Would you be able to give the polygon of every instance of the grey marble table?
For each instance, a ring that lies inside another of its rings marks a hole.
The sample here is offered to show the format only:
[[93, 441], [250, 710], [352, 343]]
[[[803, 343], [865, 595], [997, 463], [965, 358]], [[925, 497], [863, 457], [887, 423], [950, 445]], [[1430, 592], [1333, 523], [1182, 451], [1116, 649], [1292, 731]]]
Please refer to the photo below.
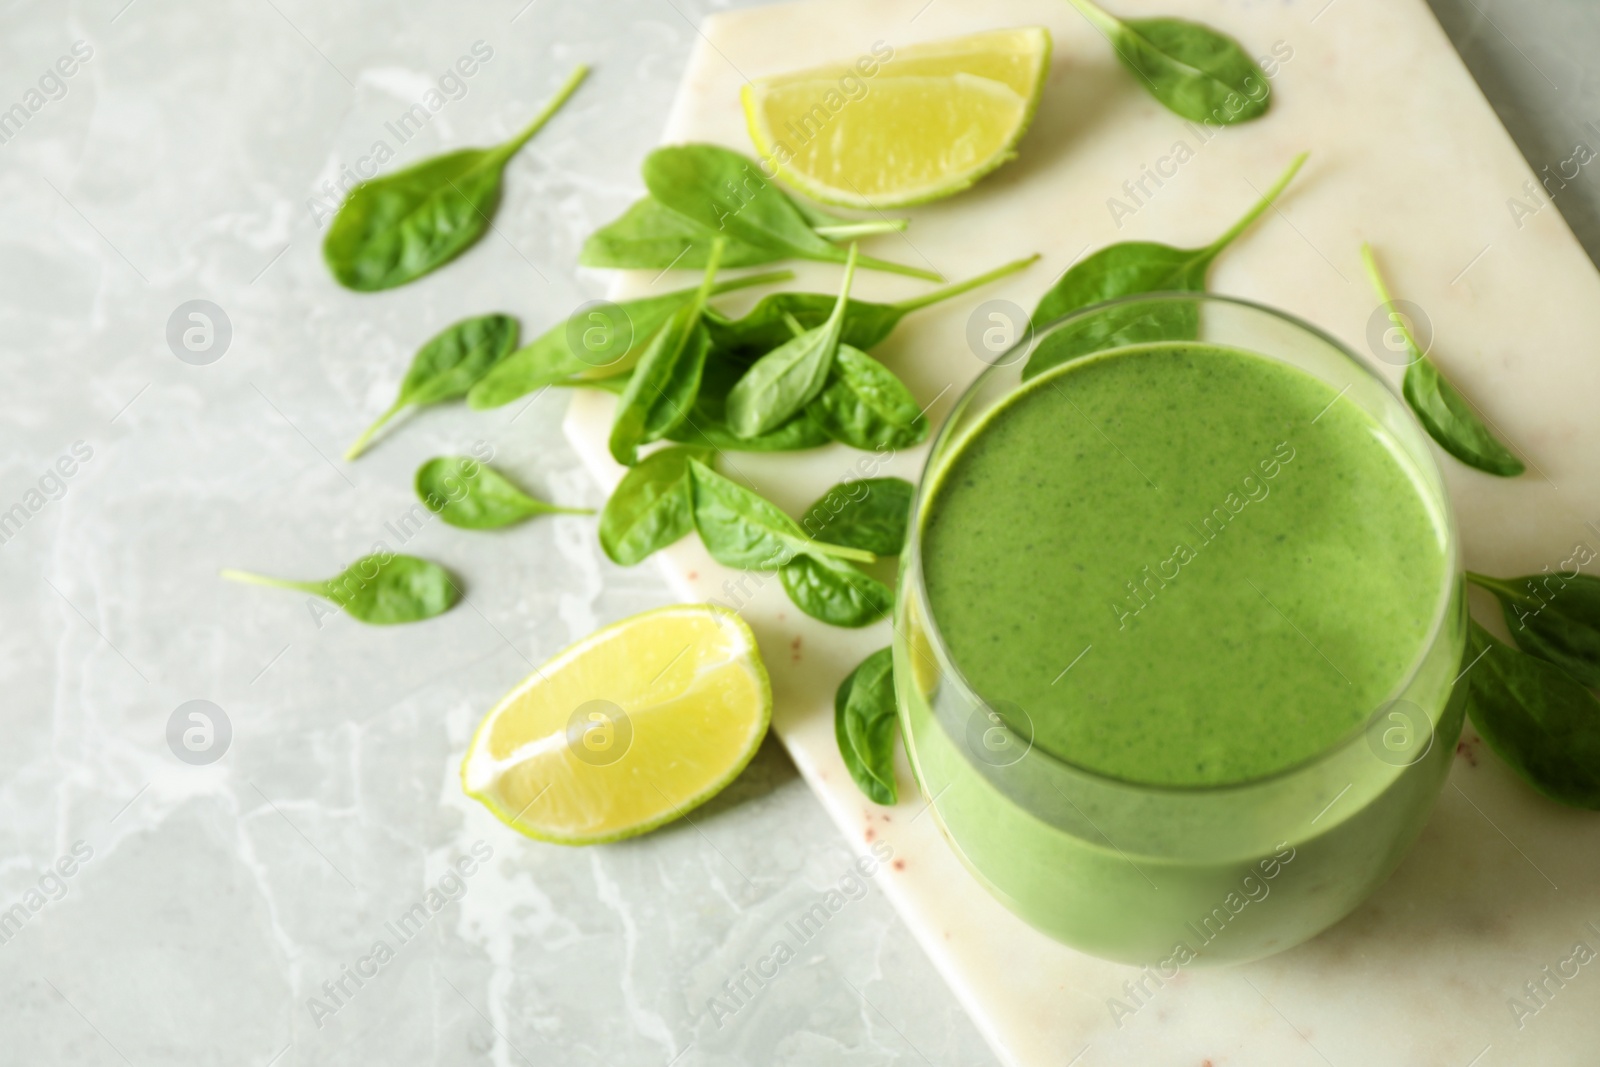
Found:
[[[573, 267], [581, 238], [636, 195], [636, 162], [657, 137], [700, 18], [720, 5], [684, 0], [347, 3], [29, 0], [0, 9], [0, 468], [0, 771], [0, 1064], [774, 1064], [993, 1063], [980, 1037], [877, 891], [869, 888], [731, 1019], [712, 1018], [706, 1001], [848, 868], [850, 854], [774, 743], [698, 819], [613, 848], [568, 851], [488, 830], [455, 781], [456, 765], [480, 713], [534, 664], [597, 626], [670, 599], [654, 571], [610, 566], [585, 519], [563, 518], [484, 537], [407, 522], [410, 474], [422, 457], [481, 446], [528, 485], [564, 502], [601, 502], [558, 431], [561, 395], [485, 414], [446, 408], [418, 416], [352, 466], [338, 452], [382, 408], [417, 341], [461, 315], [503, 308], [538, 328], [603, 290], [603, 277]], [[453, 268], [399, 292], [357, 297], [331, 284], [317, 251], [329, 182], [384, 140], [402, 160], [511, 133], [578, 61], [597, 69], [579, 96], [513, 164], [496, 232]], [[1600, 97], [1591, 56], [1600, 43], [1600, 10], [1583, 0], [1434, 0], [1441, 19], [1535, 170], [1600, 143]], [[378, 542], [448, 562], [468, 583], [470, 604], [426, 626], [379, 631], [310, 612], [301, 598], [219, 582], [223, 565], [305, 577], [331, 573]], [[1600, 252], [1600, 194], [1587, 170], [1555, 196], [1592, 256]], [[445, 82], [443, 103], [401, 143], [392, 124], [477, 45], [473, 74]], [[198, 354], [170, 341], [194, 299], [215, 303], [227, 323]], [[210, 749], [198, 757], [168, 737], [193, 699], [219, 708]]]

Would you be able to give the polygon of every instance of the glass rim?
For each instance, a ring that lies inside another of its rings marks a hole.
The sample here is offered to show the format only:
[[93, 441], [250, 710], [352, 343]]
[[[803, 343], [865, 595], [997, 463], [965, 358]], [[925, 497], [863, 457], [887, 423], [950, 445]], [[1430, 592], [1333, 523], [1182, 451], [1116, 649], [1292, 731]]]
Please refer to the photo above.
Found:
[[[927, 636], [956, 684], [980, 706], [992, 707], [966, 676], [946, 643], [927, 594], [922, 556], [923, 512], [937, 464], [944, 462], [956, 423], [976, 394], [992, 379], [1013, 368], [1018, 360], [1006, 358], [1021, 350], [1024, 356], [1041, 338], [1071, 323], [1118, 306], [1177, 300], [1235, 306], [1276, 319], [1324, 343], [1382, 389], [1423, 443], [1420, 470], [1437, 485], [1445, 567], [1429, 624], [1399, 680], [1357, 725], [1326, 747], [1297, 762], [1263, 775], [1232, 782], [1196, 784], [1142, 782], [1093, 769], [1033, 744], [1029, 737], [1028, 751], [1056, 767], [1105, 784], [1148, 792], [1212, 795], [1259, 788], [1295, 776], [1334, 759], [1363, 740], [1374, 714], [1396, 703], [1415, 682], [1447, 624], [1461, 572], [1459, 530], [1443, 472], [1427, 443], [1430, 439], [1396, 387], [1343, 342], [1296, 315], [1256, 301], [1210, 293], [1165, 290], [1102, 301], [1061, 316], [1037, 328], [1030, 323], [1025, 335], [1002, 353], [961, 392], [930, 443], [913, 496], [908, 539], [916, 596], [924, 608]], [[1112, 352], [1160, 341], [1111, 346], [1103, 351]], [[1095, 352], [1066, 361], [1062, 366], [1103, 353]], [[1001, 716], [1007, 730], [1015, 734], [1015, 728]], [[1267, 353], [1255, 353], [1281, 362], [1286, 362]]]

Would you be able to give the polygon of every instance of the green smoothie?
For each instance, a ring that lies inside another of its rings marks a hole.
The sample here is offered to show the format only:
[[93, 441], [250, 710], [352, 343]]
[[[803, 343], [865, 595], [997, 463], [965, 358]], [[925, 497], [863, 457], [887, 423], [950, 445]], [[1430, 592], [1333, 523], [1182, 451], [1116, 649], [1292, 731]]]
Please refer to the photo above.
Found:
[[1336, 389], [1286, 364], [1233, 350], [1188, 344], [1074, 362], [1029, 384], [984, 419], [942, 470], [924, 520], [922, 564], [929, 608], [959, 668], [982, 697], [1017, 705], [1032, 717], [1036, 744], [1051, 754], [1101, 774], [1155, 785], [1211, 785], [1260, 778], [1313, 757], [1358, 727], [1401, 679], [1432, 623], [1445, 560], [1440, 526], [1369, 416], [1352, 405], [1335, 403]]
[[[1135, 963], [1179, 956], [1250, 959], [1303, 939], [1344, 913], [1385, 877], [1421, 824], [1447, 764], [1449, 744], [1415, 748], [1398, 761], [1361, 742], [1389, 697], [1405, 692], [1394, 722], [1430, 733], [1459, 729], [1460, 702], [1446, 703], [1460, 646], [1417, 667], [1452, 584], [1448, 522], [1408, 453], [1369, 412], [1305, 370], [1246, 351], [1199, 343], [1160, 343], [1125, 348], [1070, 362], [1024, 384], [962, 430], [931, 467], [918, 516], [915, 580], [904, 590], [896, 675], [913, 763], [945, 830], [972, 870], [1018, 914], [1071, 944]], [[983, 749], [998, 727], [1012, 737], [1005, 759]]]

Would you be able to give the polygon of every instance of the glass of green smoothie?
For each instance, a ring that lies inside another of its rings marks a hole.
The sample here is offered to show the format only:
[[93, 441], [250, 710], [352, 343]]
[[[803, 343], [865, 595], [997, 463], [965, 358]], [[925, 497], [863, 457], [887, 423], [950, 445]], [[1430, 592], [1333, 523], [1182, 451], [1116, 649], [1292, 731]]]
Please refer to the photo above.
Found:
[[1302, 942], [1348, 914], [1388, 876], [1419, 832], [1445, 780], [1462, 720], [1464, 692], [1456, 690], [1467, 621], [1454, 518], [1426, 437], [1390, 386], [1333, 338], [1285, 314], [1240, 300], [1160, 293], [1096, 306], [1038, 330], [980, 374], [936, 437], [919, 487], [897, 601], [895, 671], [902, 725], [918, 782], [948, 840], [973, 874], [1017, 915], [1049, 935], [1091, 954], [1171, 972], [1189, 963], [1251, 960]]

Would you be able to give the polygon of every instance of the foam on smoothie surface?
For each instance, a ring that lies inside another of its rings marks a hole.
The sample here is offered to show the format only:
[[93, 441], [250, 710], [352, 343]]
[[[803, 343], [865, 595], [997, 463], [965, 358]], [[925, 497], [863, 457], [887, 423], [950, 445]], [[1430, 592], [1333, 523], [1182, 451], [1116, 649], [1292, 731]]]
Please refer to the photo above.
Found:
[[1030, 716], [1037, 746], [1080, 766], [1121, 779], [1157, 785], [1209, 785], [1251, 780], [1301, 763], [1353, 732], [1399, 683], [1426, 636], [1443, 580], [1444, 544], [1440, 525], [1381, 427], [1334, 388], [1295, 368], [1250, 353], [1197, 343], [1170, 343], [1116, 351], [1067, 364], [1036, 378], [986, 415], [943, 464], [923, 520], [922, 562], [929, 607], [958, 667], [986, 700], [1013, 702]]

